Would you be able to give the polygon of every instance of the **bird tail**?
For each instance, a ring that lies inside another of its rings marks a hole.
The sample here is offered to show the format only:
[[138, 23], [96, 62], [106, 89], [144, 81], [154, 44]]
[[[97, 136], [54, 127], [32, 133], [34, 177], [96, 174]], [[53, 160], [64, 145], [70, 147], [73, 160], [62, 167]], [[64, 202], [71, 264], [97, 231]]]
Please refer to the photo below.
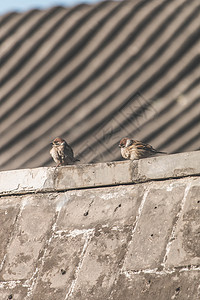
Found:
[[160, 151], [157, 151], [157, 153], [164, 154], [168, 154], [168, 153]]

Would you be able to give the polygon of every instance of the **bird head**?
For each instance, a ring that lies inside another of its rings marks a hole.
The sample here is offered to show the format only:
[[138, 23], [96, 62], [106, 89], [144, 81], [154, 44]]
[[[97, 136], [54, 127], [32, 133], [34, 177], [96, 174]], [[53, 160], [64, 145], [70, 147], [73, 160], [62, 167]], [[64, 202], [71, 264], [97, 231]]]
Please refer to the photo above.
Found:
[[58, 137], [56, 138], [55, 138], [51, 144], [54, 146], [61, 146], [66, 144], [66, 141], [63, 139], [59, 137]]
[[121, 140], [119, 144], [119, 147], [122, 148], [124, 148], [130, 146], [132, 144], [132, 140], [128, 138], [125, 138], [121, 139]]

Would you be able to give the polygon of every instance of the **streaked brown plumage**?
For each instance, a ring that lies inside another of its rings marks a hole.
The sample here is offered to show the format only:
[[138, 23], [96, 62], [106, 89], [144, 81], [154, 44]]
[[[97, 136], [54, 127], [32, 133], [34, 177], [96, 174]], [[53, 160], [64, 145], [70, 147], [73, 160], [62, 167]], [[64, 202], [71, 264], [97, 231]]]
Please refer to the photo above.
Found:
[[62, 166], [72, 164], [79, 160], [74, 158], [74, 154], [72, 148], [67, 143], [65, 140], [59, 137], [58, 137], [54, 139], [55, 140], [51, 143], [52, 145], [52, 149], [50, 150], [50, 154], [57, 165], [55, 166]]
[[151, 146], [151, 145], [144, 143], [143, 142], [127, 138], [122, 138], [119, 144], [119, 146], [121, 149], [121, 154], [123, 158], [133, 160], [137, 160], [143, 158], [149, 157], [160, 153], [162, 154], [166, 154], [167, 153], [158, 151]]

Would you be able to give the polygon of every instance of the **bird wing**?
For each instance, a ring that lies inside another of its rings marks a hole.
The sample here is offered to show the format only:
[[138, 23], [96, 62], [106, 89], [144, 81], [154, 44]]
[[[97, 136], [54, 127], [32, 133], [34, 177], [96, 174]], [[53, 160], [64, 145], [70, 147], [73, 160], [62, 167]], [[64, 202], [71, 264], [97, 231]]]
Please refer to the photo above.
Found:
[[130, 151], [131, 151], [136, 154], [134, 155], [139, 158], [143, 158], [148, 157], [157, 153], [157, 152], [151, 145], [144, 143], [140, 141], [132, 140], [132, 145], [131, 145], [128, 147]]
[[74, 154], [72, 148], [71, 149], [70, 145], [66, 144], [65, 149], [65, 157], [67, 157], [71, 160], [73, 161], [74, 159]]
[[133, 140], [133, 146], [134, 144], [136, 148], [141, 150], [150, 152], [155, 153], [157, 153], [157, 150], [155, 149], [149, 144], [144, 143], [140, 141]]

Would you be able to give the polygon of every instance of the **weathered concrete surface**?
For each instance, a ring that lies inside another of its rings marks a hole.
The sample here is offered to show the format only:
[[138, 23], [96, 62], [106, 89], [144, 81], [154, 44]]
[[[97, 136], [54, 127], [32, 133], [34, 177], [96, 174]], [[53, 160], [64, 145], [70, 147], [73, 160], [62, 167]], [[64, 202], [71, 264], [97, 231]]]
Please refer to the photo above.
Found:
[[166, 267], [179, 267], [179, 266], [192, 264], [193, 265], [200, 265], [200, 191], [199, 178], [193, 181], [192, 186], [187, 188], [185, 192], [185, 198], [182, 209], [180, 213], [179, 219], [174, 233], [174, 238], [171, 242], [170, 251], [166, 263]]
[[43, 195], [39, 194], [38, 197], [27, 196], [22, 199], [21, 208], [16, 221], [14, 231], [14, 235], [9, 244], [6, 254], [7, 255], [2, 271], [3, 276], [3, 280], [14, 280], [25, 279], [29, 278], [32, 274], [38, 258], [40, 252], [44, 246], [47, 237], [55, 214], [55, 207], [53, 207], [51, 199], [44, 199]]
[[145, 203], [137, 225], [134, 229], [134, 234], [129, 246], [129, 250], [127, 254], [124, 266], [125, 269], [142, 270], [148, 268], [152, 269], [158, 267], [158, 265], [162, 263], [165, 253], [165, 249], [171, 233], [171, 229], [176, 219], [178, 212], [180, 211], [181, 201], [183, 199], [186, 186], [180, 183], [177, 185], [173, 182], [170, 186], [168, 182], [162, 182], [162, 184], [155, 186], [154, 183], [149, 185], [149, 191], [146, 195]]
[[16, 199], [15, 203], [10, 199], [4, 199], [4, 201], [0, 201], [0, 218], [1, 222], [0, 237], [0, 245], [1, 243], [0, 252], [0, 263], [1, 261], [0, 267], [3, 262], [4, 262], [4, 258], [6, 254], [6, 247], [10, 240], [13, 234], [14, 227], [16, 220], [18, 213], [19, 215], [20, 205], [20, 199]]
[[[137, 300], [200, 299], [200, 229], [199, 225], [200, 215], [200, 178], [197, 173], [198, 167], [189, 174], [183, 169], [184, 163], [178, 160], [182, 173], [176, 173], [178, 177], [168, 179], [170, 166], [164, 166], [163, 171], [166, 177], [158, 170], [161, 180], [151, 181], [146, 181], [149, 175], [138, 183], [133, 178], [136, 171], [141, 173], [142, 164], [152, 162], [152, 166], [160, 164], [161, 157], [137, 162], [120, 162], [108, 164], [86, 165], [84, 176], [78, 175], [77, 166], [55, 169], [20, 170], [16, 172], [15, 183], [7, 184], [8, 192], [4, 189], [0, 198], [0, 216], [1, 220], [0, 239], [0, 299], [11, 299], [40, 300], [46, 297], [50, 300], [60, 299], [67, 300]], [[105, 186], [97, 187], [108, 167], [112, 169], [108, 173], [111, 178], [108, 185], [102, 178]], [[14, 178], [14, 171], [0, 173], [0, 179], [4, 179]], [[123, 182], [123, 175], [117, 175], [119, 171], [123, 172], [123, 164], [125, 172], [131, 171], [126, 178], [127, 182]], [[78, 184], [76, 180], [83, 185], [93, 185], [84, 189], [71, 189]], [[196, 156], [196, 151], [195, 155], [183, 154], [182, 158], [188, 155], [187, 166], [195, 164], [188, 161]], [[70, 184], [66, 182], [69, 174], [75, 174]], [[94, 169], [96, 176], [91, 180]], [[84, 171], [84, 166], [79, 166], [80, 170]], [[27, 186], [23, 182], [27, 176]], [[158, 176], [155, 169], [154, 179]], [[42, 174], [43, 182], [38, 174]], [[171, 169], [175, 168], [175, 161]], [[135, 182], [131, 184], [130, 178]], [[37, 188], [40, 192], [36, 193]]]
[[134, 299], [143, 300], [151, 300], [155, 299], [164, 300], [172, 300], [176, 299], [183, 300], [198, 300], [200, 295], [199, 286], [199, 279], [200, 277], [199, 270], [193, 271], [192, 270], [188, 272], [181, 272], [175, 271], [170, 274], [155, 273], [129, 274], [121, 274], [113, 290], [112, 296], [109, 298], [112, 300], [130, 300]]
[[175, 178], [179, 177], [195, 175], [200, 173], [200, 151], [194, 151], [196, 152], [181, 153], [170, 155], [166, 155], [149, 158], [138, 161], [138, 173], [136, 179], [137, 181], [137, 177], [139, 181], [157, 179]]
[[0, 194], [23, 194], [28, 192], [51, 191], [60, 191], [70, 189], [77, 189], [91, 187], [116, 185], [126, 183], [143, 182], [151, 180], [173, 178], [195, 175], [200, 174], [200, 151], [193, 151], [195, 152], [184, 153], [154, 157], [140, 160], [138, 161], [126, 161], [102, 163], [87, 165], [79, 165], [54, 168], [41, 168], [0, 172]]

